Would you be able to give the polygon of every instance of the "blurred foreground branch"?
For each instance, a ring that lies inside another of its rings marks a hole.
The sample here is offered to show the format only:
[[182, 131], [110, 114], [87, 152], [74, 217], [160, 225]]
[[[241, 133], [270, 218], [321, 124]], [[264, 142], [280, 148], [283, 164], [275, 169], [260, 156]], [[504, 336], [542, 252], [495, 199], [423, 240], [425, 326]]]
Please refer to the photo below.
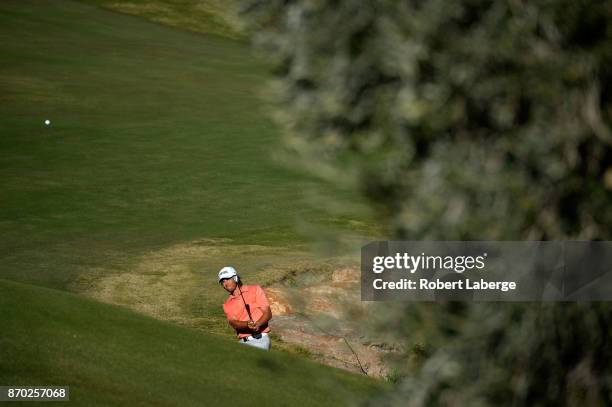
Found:
[[[278, 121], [284, 126], [288, 150], [316, 174], [323, 165], [343, 175], [350, 174], [354, 184], [393, 225], [396, 239], [493, 240], [611, 239], [612, 154], [610, 126], [612, 109], [612, 1], [545, 0], [540, 2], [465, 0], [460, 1], [246, 0], [244, 16], [257, 43], [274, 60], [273, 84]], [[607, 405], [611, 404], [610, 306], [606, 304], [470, 304], [403, 305], [380, 326], [399, 332], [410, 343], [418, 333], [427, 341], [428, 357], [386, 400], [389, 404], [432, 405]]]

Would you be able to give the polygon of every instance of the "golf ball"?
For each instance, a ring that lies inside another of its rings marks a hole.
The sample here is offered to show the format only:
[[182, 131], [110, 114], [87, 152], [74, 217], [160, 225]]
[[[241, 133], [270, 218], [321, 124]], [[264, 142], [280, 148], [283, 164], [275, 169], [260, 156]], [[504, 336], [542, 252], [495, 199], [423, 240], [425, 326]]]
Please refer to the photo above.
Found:
[[44, 121], [45, 126], [46, 125], [50, 125], [51, 121], [50, 123], [50, 119], [49, 121], [48, 119]]

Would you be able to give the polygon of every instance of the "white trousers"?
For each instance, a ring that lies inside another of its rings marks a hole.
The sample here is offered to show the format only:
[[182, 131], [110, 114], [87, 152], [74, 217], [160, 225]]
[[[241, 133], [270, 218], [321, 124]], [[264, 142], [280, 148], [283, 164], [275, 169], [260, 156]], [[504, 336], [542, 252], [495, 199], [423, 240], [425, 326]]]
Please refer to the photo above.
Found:
[[246, 341], [245, 341], [241, 338], [240, 340], [239, 338], [239, 343], [255, 347], [261, 349], [265, 350], [269, 350], [271, 345], [270, 339], [267, 333], [263, 333], [261, 334], [261, 338], [257, 339], [252, 336], [248, 337]]

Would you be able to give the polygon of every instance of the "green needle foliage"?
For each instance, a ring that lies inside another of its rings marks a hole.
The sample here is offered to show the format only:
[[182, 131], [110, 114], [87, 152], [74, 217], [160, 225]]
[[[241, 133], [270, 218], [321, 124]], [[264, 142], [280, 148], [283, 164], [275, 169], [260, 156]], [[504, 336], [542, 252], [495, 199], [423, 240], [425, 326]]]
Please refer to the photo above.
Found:
[[254, 2], [247, 13], [260, 29], [258, 39], [273, 51], [277, 64], [279, 105], [296, 149], [305, 156], [337, 158], [347, 154], [356, 156], [362, 185], [369, 197], [391, 209], [398, 235], [414, 238], [514, 238], [549, 239], [561, 237], [600, 238], [609, 233], [612, 212], [606, 210], [611, 196], [612, 170], [609, 89], [612, 60], [611, 34], [608, 22], [612, 14], [610, 2], [545, 1], [536, 3], [515, 1], [412, 2], [394, 1], [344, 1], [329, 1], [277, 1]]
[[[351, 182], [387, 216], [396, 238], [453, 240], [457, 239], [498, 240], [610, 239], [612, 235], [612, 132], [609, 128], [612, 114], [612, 2], [549, 0], [536, 2], [468, 0], [457, 1], [261, 0], [245, 1], [243, 13], [259, 45], [268, 51], [275, 63], [273, 90], [289, 148], [318, 174], [323, 165], [332, 170], [325, 172], [353, 176]], [[403, 335], [410, 344], [419, 336], [426, 341], [425, 359], [386, 401], [390, 404], [502, 405], [599, 405], [611, 403], [610, 307], [605, 304], [484, 304], [473, 306], [454, 304], [400, 307], [397, 313], [390, 312], [382, 325]]]

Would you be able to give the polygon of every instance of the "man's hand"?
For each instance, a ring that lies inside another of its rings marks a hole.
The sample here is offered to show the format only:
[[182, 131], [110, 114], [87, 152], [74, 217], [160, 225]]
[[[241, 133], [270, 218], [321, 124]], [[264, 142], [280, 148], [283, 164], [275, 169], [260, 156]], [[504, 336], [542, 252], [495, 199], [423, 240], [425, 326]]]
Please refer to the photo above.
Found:
[[249, 329], [250, 329], [256, 332], [259, 331], [260, 327], [259, 323], [257, 322], [252, 321], [248, 321], [247, 326], [248, 324]]

